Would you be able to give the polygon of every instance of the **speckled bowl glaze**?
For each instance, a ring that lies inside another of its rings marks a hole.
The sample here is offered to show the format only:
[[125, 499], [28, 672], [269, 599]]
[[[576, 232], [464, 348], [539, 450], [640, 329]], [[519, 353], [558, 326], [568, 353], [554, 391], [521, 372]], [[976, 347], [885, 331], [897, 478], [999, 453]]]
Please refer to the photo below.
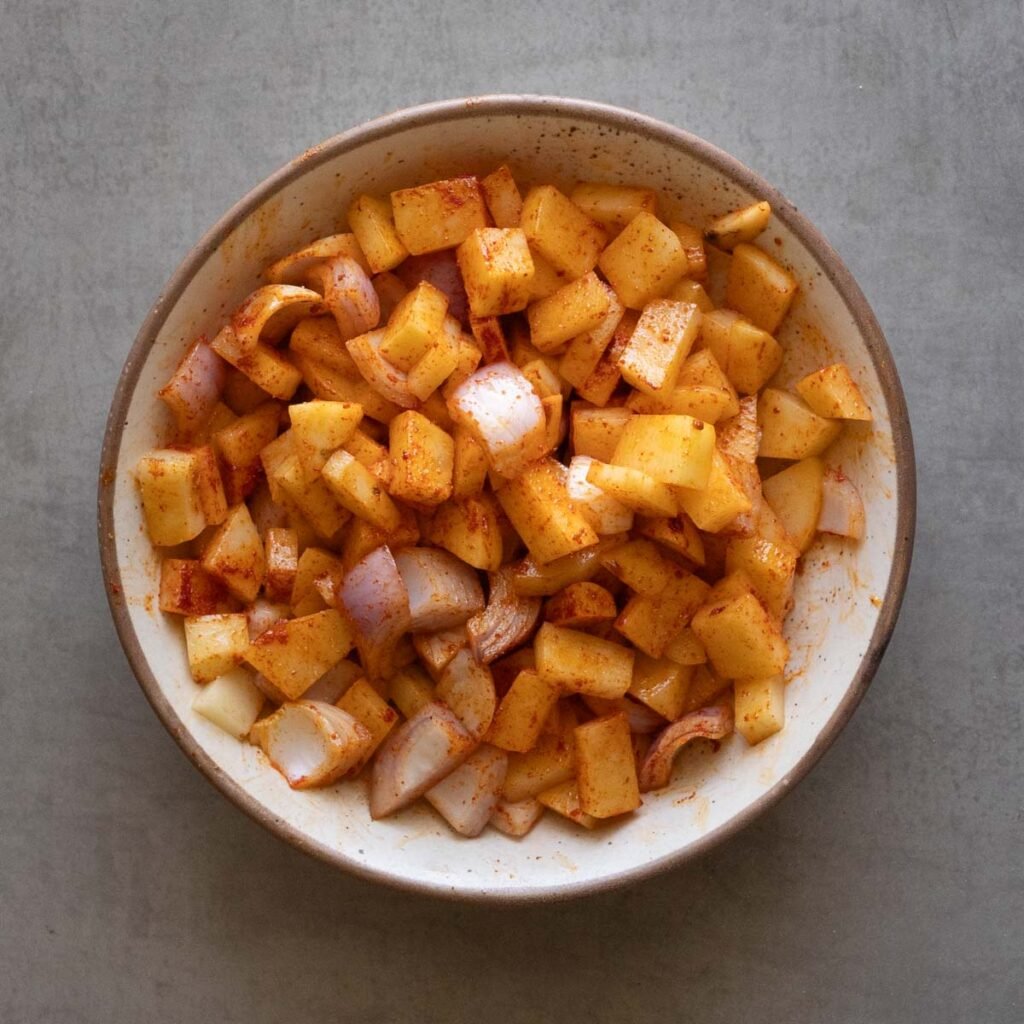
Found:
[[[733, 158], [691, 134], [635, 113], [577, 100], [520, 95], [439, 102], [382, 117], [315, 147], [264, 181], [221, 219], [186, 257], [153, 307], [126, 361], [110, 412], [100, 473], [99, 526], [103, 569], [116, 628], [135, 674], [160, 719], [195, 765], [237, 806], [296, 847], [365, 878], [436, 895], [500, 902], [558, 899], [602, 890], [657, 873], [703, 853], [771, 807], [810, 770], [849, 719], [876, 670], [895, 623], [909, 569], [915, 513], [915, 469], [907, 412], [890, 351], [862, 292], [825, 239], [780, 193]], [[769, 199], [775, 214], [761, 242], [798, 274], [801, 293], [779, 337], [788, 353], [779, 379], [786, 383], [828, 361], [847, 361], [876, 413], [873, 424], [850, 424], [831, 455], [860, 488], [868, 513], [867, 537], [858, 545], [827, 538], [815, 546], [797, 583], [796, 608], [786, 627], [791, 646], [786, 729], [753, 749], [735, 735], [716, 751], [699, 743], [680, 755], [670, 789], [645, 796], [641, 810], [618, 823], [587, 833], [549, 814], [528, 837], [515, 841], [492, 829], [471, 842], [457, 837], [427, 808], [414, 808], [386, 821], [370, 822], [363, 784], [344, 784], [314, 792], [293, 792], [256, 750], [221, 733], [189, 708], [196, 691], [187, 668], [180, 623], [155, 609], [159, 559], [146, 539], [132, 469], [141, 453], [162, 441], [170, 423], [155, 394], [197, 334], [213, 335], [224, 318], [257, 283], [261, 268], [301, 244], [342, 228], [349, 199], [466, 171], [484, 171], [507, 161], [522, 179], [562, 183], [591, 179], [647, 184], [661, 191], [668, 216], [697, 221], [757, 199]]]

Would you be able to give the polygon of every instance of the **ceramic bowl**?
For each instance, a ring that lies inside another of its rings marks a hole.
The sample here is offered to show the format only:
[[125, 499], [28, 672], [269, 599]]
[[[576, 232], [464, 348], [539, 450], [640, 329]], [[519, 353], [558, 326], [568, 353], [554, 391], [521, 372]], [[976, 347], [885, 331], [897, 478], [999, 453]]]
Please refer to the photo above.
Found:
[[[862, 292], [829, 244], [795, 207], [760, 177], [714, 146], [684, 131], [625, 110], [562, 98], [499, 96], [429, 104], [382, 117], [318, 145], [271, 176], [225, 214], [185, 258], [146, 319], [125, 364], [112, 405], [102, 459], [98, 507], [102, 564], [116, 627], [132, 668], [156, 713], [189, 758], [232, 802], [289, 843], [359, 876], [405, 888], [455, 897], [500, 901], [555, 899], [605, 889], [679, 865], [737, 832], [785, 795], [813, 766], [849, 719], [875, 672], [895, 623], [909, 568], [914, 521], [915, 471], [907, 411], [892, 356]], [[858, 545], [827, 538], [811, 550], [796, 588], [796, 610], [786, 626], [791, 649], [785, 730], [753, 749], [735, 735], [716, 750], [697, 744], [680, 755], [670, 789], [645, 796], [641, 810], [621, 822], [589, 833], [548, 814], [528, 837], [517, 841], [491, 829], [475, 841], [458, 838], [427, 808], [413, 808], [386, 821], [370, 822], [363, 785], [342, 785], [316, 792], [293, 792], [257, 751], [217, 730], [189, 708], [197, 689], [188, 674], [180, 623], [155, 609], [159, 559], [146, 539], [132, 469], [141, 453], [161, 443], [170, 425], [156, 393], [196, 335], [212, 336], [227, 315], [257, 283], [260, 269], [301, 244], [342, 228], [350, 198], [460, 173], [485, 171], [507, 161], [522, 179], [561, 183], [592, 179], [650, 185], [662, 192], [664, 214], [696, 222], [760, 198], [769, 200], [775, 213], [760, 243], [793, 269], [802, 285], [799, 297], [779, 337], [788, 353], [779, 379], [786, 383], [828, 361], [848, 362], [875, 414], [873, 424], [849, 425], [831, 455], [860, 488], [867, 510], [867, 536]], [[230, 813], [214, 804], [209, 813]]]

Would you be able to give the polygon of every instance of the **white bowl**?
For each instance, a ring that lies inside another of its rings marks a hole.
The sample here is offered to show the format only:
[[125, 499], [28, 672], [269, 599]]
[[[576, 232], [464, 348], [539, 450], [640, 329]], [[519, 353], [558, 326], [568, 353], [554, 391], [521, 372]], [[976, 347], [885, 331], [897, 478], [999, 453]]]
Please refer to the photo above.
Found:
[[[788, 200], [739, 162], [693, 135], [634, 113], [582, 101], [537, 97], [499, 96], [431, 104], [380, 118], [316, 146], [263, 182], [224, 216], [182, 262], [148, 316], [126, 361], [110, 413], [101, 467], [99, 498], [101, 555], [114, 621], [132, 668], [159, 717], [197, 767], [240, 808], [299, 848], [366, 878], [440, 895], [501, 901], [552, 899], [605, 889], [681, 863], [735, 832], [780, 799], [815, 763], [851, 715], [873, 676], [894, 626], [909, 569], [916, 497], [913, 452], [905, 404], [890, 352], [865, 298], [828, 243]], [[794, 270], [802, 284], [800, 297], [779, 336], [788, 352], [781, 376], [787, 382], [829, 360], [849, 363], [875, 414], [874, 424], [848, 426], [834, 453], [862, 492], [868, 515], [867, 537], [858, 545], [828, 539], [815, 546], [798, 581], [795, 610], [786, 627], [792, 649], [785, 729], [754, 749], [734, 735], [715, 752], [708, 746], [683, 751], [669, 789], [646, 796], [641, 810], [620, 823], [589, 833], [548, 815], [528, 837], [517, 841], [492, 830], [471, 842], [457, 837], [427, 808], [415, 808], [386, 821], [370, 822], [363, 785], [346, 784], [315, 792], [294, 792], [254, 749], [219, 731], [189, 708], [196, 691], [187, 668], [180, 623], [155, 609], [159, 558], [146, 540], [132, 469], [141, 453], [161, 442], [170, 423], [156, 393], [196, 335], [212, 336], [227, 315], [256, 284], [260, 269], [300, 244], [343, 228], [349, 199], [452, 174], [484, 171], [504, 161], [539, 181], [607, 180], [649, 185], [661, 191], [668, 214], [697, 222], [758, 198], [770, 200], [775, 216], [762, 240]]]

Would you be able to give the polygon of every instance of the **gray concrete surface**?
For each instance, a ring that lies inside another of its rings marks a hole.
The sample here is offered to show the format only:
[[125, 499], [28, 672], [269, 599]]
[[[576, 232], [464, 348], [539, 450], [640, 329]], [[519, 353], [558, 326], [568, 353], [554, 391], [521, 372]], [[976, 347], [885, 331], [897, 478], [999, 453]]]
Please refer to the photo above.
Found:
[[[1008, 1022], [1024, 1020], [1024, 912], [1022, 782], [1024, 431], [1021, 261], [1024, 230], [1024, 26], [1020, 1], [652, 3], [235, 3], [6, 0], [0, 5], [0, 502], [0, 646], [0, 1022], [305, 1021], [565, 1021]], [[104, 417], [122, 360], [153, 297], [189, 246], [233, 200], [292, 155], [365, 117], [419, 101], [489, 91], [561, 92], [631, 106], [703, 134], [765, 173], [823, 227], [862, 283], [891, 339], [913, 414], [920, 463], [920, 539], [903, 617], [876, 683], [842, 738], [797, 792], [748, 831], [699, 863], [641, 886], [574, 904], [500, 911], [398, 895], [332, 872], [264, 833], [202, 781], [162, 730], [134, 683], [109, 622], [95, 551], [94, 481]]]

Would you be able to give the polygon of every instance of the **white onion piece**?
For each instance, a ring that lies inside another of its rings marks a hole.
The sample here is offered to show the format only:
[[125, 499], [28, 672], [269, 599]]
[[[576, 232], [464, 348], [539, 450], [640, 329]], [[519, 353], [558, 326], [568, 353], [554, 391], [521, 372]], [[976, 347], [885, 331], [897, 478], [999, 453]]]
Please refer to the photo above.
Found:
[[388, 678], [393, 672], [397, 642], [409, 627], [408, 594], [390, 550], [385, 544], [369, 553], [347, 573], [338, 591], [339, 603], [355, 628], [358, 648], [365, 673], [372, 679]]
[[359, 665], [348, 659], [343, 659], [312, 684], [302, 695], [302, 700], [311, 700], [334, 704], [338, 701], [357, 679], [363, 675], [363, 671]]
[[372, 744], [372, 736], [366, 728], [348, 713], [328, 703], [306, 700], [285, 704], [272, 715], [253, 726], [250, 736], [264, 751], [274, 767], [284, 776], [292, 788], [302, 789], [328, 785], [359, 764]]
[[574, 456], [569, 463], [566, 481], [566, 489], [569, 497], [597, 533], [603, 535], [627, 532], [633, 527], [634, 512], [589, 481], [587, 477], [590, 466], [595, 460], [588, 456]]
[[529, 833], [542, 816], [545, 809], [534, 797], [515, 802], [499, 799], [490, 819], [490, 825], [511, 837], [521, 837]]
[[732, 709], [726, 705], [718, 705], [699, 710], [686, 715], [663, 730], [654, 741], [642, 763], [639, 774], [639, 788], [643, 792], [664, 788], [669, 784], [673, 762], [678, 751], [685, 745], [695, 739], [719, 739], [733, 732], [734, 718]]
[[491, 724], [498, 703], [492, 673], [488, 667], [478, 662], [470, 650], [464, 649], [457, 653], [445, 668], [437, 685], [436, 694], [457, 716], [469, 733], [476, 739], [480, 739]]
[[397, 276], [407, 288], [412, 289], [421, 281], [427, 281], [444, 293], [448, 299], [448, 313], [464, 326], [468, 326], [468, 302], [463, 280], [454, 249], [449, 249], [437, 252], [408, 257], [394, 270]]
[[496, 573], [489, 574], [490, 592], [486, 609], [469, 620], [466, 625], [471, 647], [476, 658], [483, 664], [489, 664], [524, 642], [535, 627], [541, 611], [542, 602], [539, 598], [522, 596], [513, 588], [511, 572], [506, 568]]
[[424, 793], [425, 798], [458, 834], [471, 838], [480, 834], [491, 817], [498, 802], [507, 771], [508, 757], [504, 751], [489, 745], [483, 745], [474, 751], [457, 769]]
[[197, 341], [190, 348], [167, 383], [158, 392], [158, 396], [168, 407], [174, 417], [179, 434], [190, 435], [208, 420], [219, 400], [226, 382], [227, 364], [205, 342]]
[[515, 477], [528, 464], [542, 457], [546, 450], [546, 422], [544, 408], [538, 395], [530, 382], [517, 367], [507, 361], [487, 365], [477, 370], [452, 393], [447, 402], [450, 415], [459, 424], [467, 428], [484, 447], [495, 470], [504, 476]]
[[608, 699], [586, 695], [582, 698], [589, 709], [599, 716], [617, 713], [622, 713], [626, 715], [631, 733], [645, 735], [657, 732], [665, 727], [667, 723], [665, 718], [647, 706], [627, 697]]
[[410, 618], [409, 629], [414, 632], [443, 630], [459, 625], [484, 608], [484, 596], [476, 571], [447, 551], [431, 548], [407, 548], [398, 552], [394, 558], [407, 592]]
[[291, 616], [289, 607], [282, 604], [273, 603], [262, 598], [257, 598], [249, 607], [246, 612], [249, 635], [250, 641], [254, 640], [268, 628], [278, 622]]
[[384, 335], [384, 330], [373, 330], [353, 338], [347, 342], [346, 347], [361, 375], [380, 396], [403, 408], [412, 408], [420, 404], [409, 388], [407, 375], [390, 364], [380, 353], [380, 348]]
[[323, 304], [334, 316], [343, 342], [376, 328], [380, 320], [380, 306], [378, 296], [366, 271], [353, 258], [346, 256], [337, 256], [310, 267], [305, 281], [323, 295]]
[[455, 628], [434, 633], [417, 633], [412, 638], [412, 642], [418, 656], [430, 674], [436, 681], [457, 652], [469, 645], [468, 633], [463, 625]]
[[264, 703], [264, 695], [255, 685], [250, 671], [240, 666], [216, 678], [202, 688], [192, 703], [192, 709], [224, 731], [239, 739], [245, 738], [255, 722]]
[[853, 483], [840, 470], [826, 469], [822, 485], [822, 504], [817, 527], [818, 531], [860, 540], [863, 536], [866, 523], [865, 509], [860, 495]]
[[283, 506], [276, 503], [271, 496], [268, 485], [262, 479], [254, 490], [248, 501], [253, 522], [261, 536], [265, 536], [267, 530], [273, 528], [287, 528], [291, 525], [288, 513]]
[[374, 759], [370, 792], [370, 813], [375, 820], [384, 817], [404, 808], [460, 765], [477, 745], [451, 709], [436, 701], [425, 705], [407, 721], [392, 731], [378, 750]]
[[237, 347], [242, 352], [251, 352], [261, 340], [272, 343], [279, 340], [301, 319], [309, 315], [321, 305], [321, 296], [310, 289], [284, 284], [263, 286], [252, 292], [232, 316], [231, 325], [234, 330]]
[[270, 283], [300, 285], [314, 264], [339, 256], [347, 256], [356, 260], [366, 270], [357, 242], [353, 234], [345, 233], [321, 238], [287, 255], [270, 266], [264, 271], [264, 276]]

